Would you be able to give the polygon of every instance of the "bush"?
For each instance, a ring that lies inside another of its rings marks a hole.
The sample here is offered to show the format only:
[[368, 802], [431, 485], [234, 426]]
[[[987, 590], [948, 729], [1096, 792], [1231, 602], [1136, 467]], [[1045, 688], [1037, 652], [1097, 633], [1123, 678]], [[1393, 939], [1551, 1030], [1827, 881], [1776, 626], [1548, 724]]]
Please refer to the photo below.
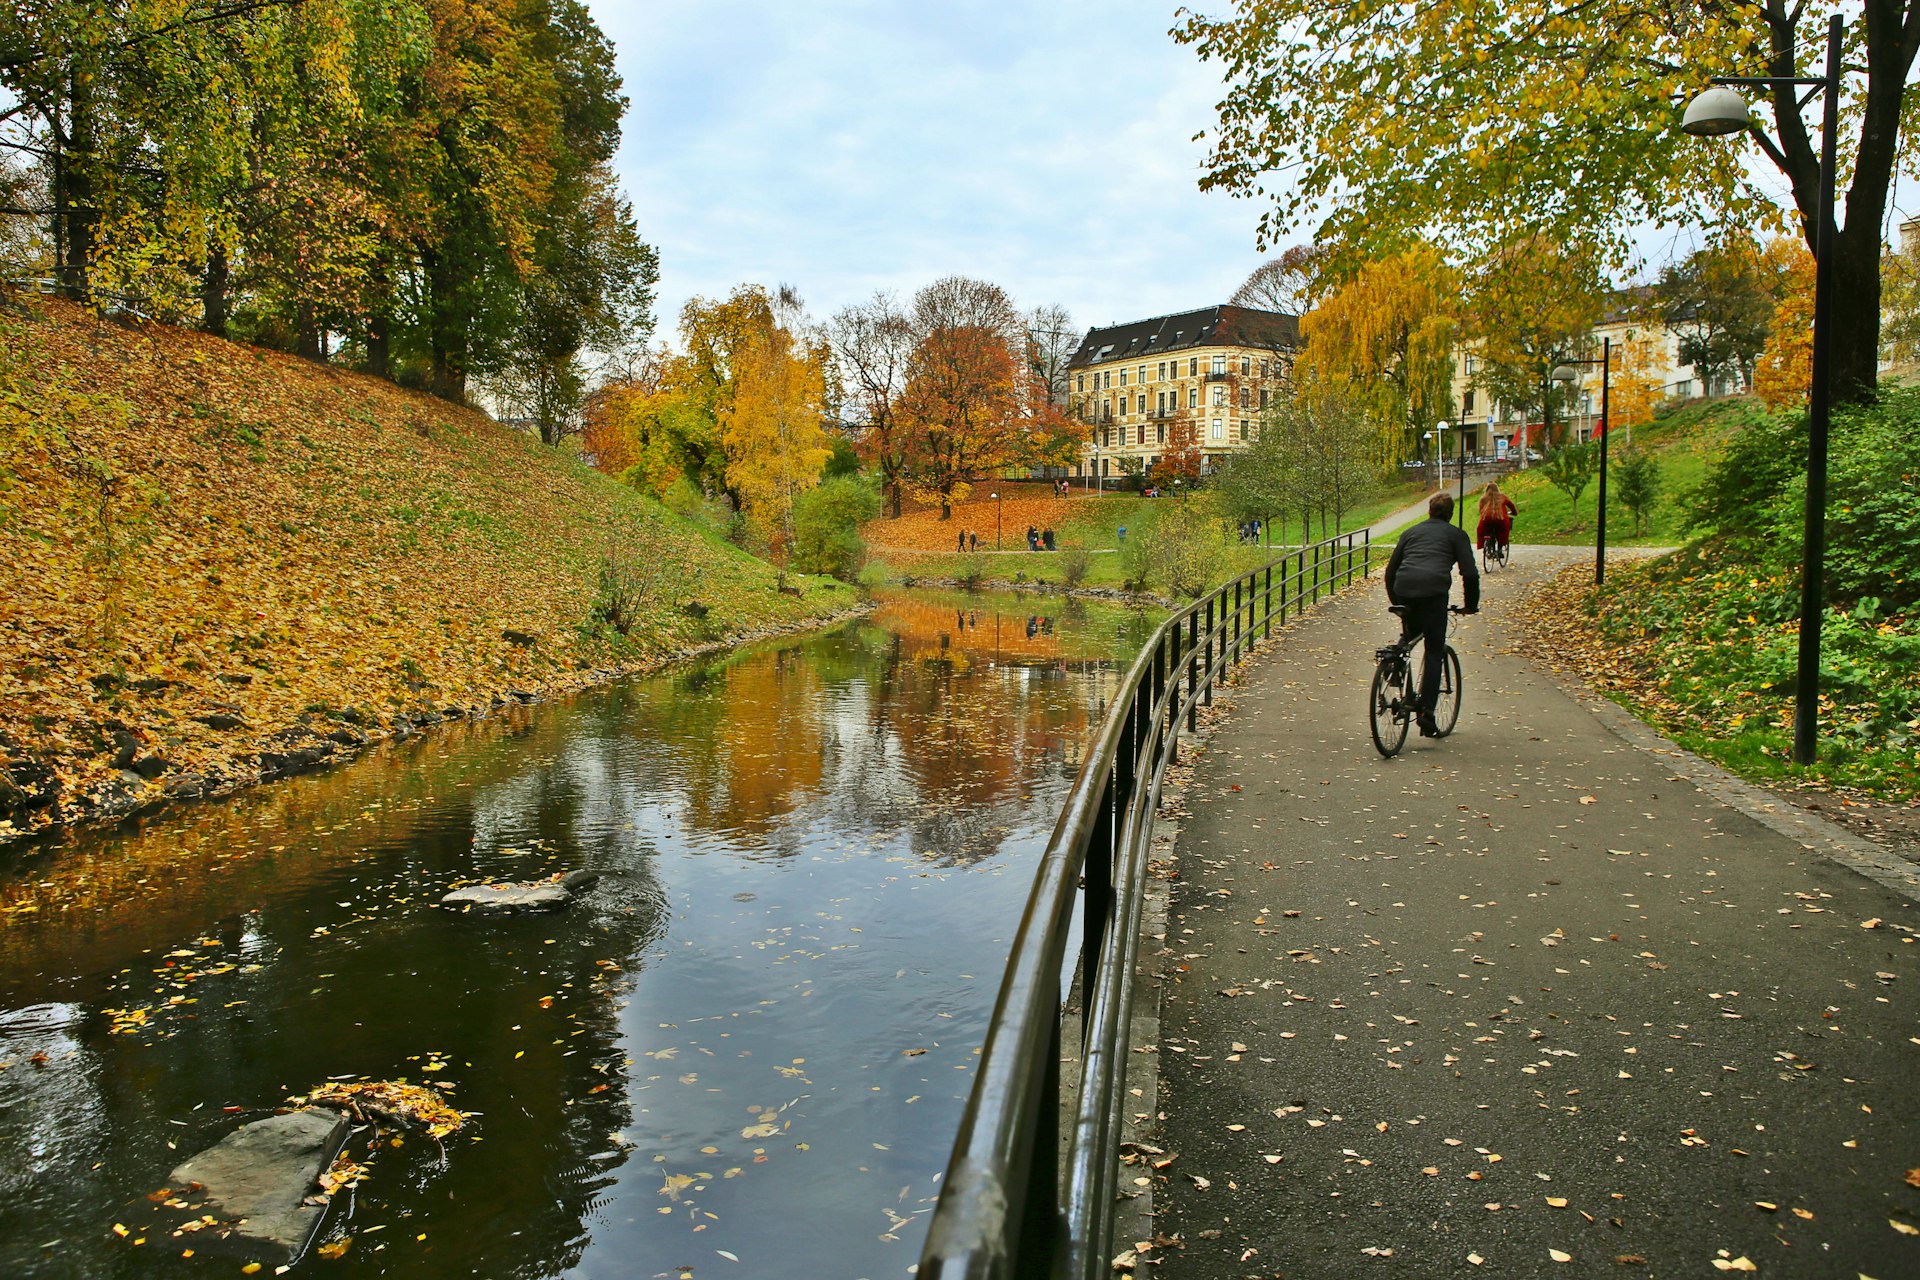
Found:
[[1617, 498], [1634, 516], [1636, 536], [1640, 531], [1658, 498], [1661, 477], [1659, 460], [1646, 449], [1635, 448], [1626, 451], [1616, 465]]
[[1120, 550], [1124, 580], [1130, 591], [1156, 586], [1174, 595], [1195, 598], [1204, 595], [1214, 576], [1221, 548], [1217, 525], [1209, 519], [1167, 519], [1156, 511], [1131, 530]]
[[[1920, 507], [1914, 496], [1920, 484], [1920, 389], [1885, 385], [1876, 405], [1840, 407], [1835, 411], [1829, 439], [1828, 529], [1825, 585], [1830, 602], [1850, 606], [1871, 597], [1890, 612], [1920, 604]], [[1804, 412], [1770, 415], [1739, 432], [1700, 484], [1685, 496], [1689, 529], [1710, 533], [1712, 543], [1761, 568], [1786, 572], [1801, 563], [1806, 495], [1807, 425]]]
[[1092, 553], [1083, 543], [1073, 542], [1064, 545], [1058, 554], [1058, 561], [1063, 585], [1070, 588], [1078, 586], [1088, 578], [1092, 563]]
[[866, 548], [858, 526], [880, 513], [880, 498], [873, 486], [857, 476], [832, 476], [796, 500], [794, 510], [793, 566], [805, 572], [826, 573], [851, 582], [865, 562]]

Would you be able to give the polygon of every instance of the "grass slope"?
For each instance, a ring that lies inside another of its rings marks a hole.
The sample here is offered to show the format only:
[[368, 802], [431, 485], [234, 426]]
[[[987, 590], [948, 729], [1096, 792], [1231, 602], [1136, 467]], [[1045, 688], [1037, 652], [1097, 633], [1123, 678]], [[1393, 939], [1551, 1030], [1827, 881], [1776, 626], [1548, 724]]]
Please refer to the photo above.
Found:
[[[478, 713], [510, 693], [546, 695], [728, 637], [801, 624], [851, 607], [851, 589], [825, 579], [799, 579], [799, 594], [780, 592], [773, 568], [692, 528], [657, 504], [483, 415], [360, 375], [159, 325], [120, 328], [65, 303], [35, 299], [29, 311], [0, 297], [0, 817], [17, 829], [129, 810], [164, 796], [208, 794], [433, 719]], [[612, 564], [632, 606], [625, 637], [592, 621]]]

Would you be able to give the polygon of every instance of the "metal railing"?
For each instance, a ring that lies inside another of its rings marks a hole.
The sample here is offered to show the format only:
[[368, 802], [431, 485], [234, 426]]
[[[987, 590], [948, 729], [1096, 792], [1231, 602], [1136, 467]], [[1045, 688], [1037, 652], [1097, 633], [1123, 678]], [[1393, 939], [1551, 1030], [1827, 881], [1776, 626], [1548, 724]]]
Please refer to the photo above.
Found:
[[[1370, 538], [1364, 530], [1305, 547], [1241, 575], [1162, 622], [1124, 676], [1044, 852], [1018, 929], [919, 1266], [921, 1280], [1108, 1277], [1137, 941], [1153, 827], [1166, 771], [1176, 761], [1180, 731], [1197, 729], [1198, 708], [1212, 703], [1214, 686], [1271, 628], [1372, 571]], [[1066, 949], [1076, 906], [1083, 926], [1078, 982], [1083, 1004], [1081, 1068], [1077, 1090], [1063, 1091], [1061, 1073]]]

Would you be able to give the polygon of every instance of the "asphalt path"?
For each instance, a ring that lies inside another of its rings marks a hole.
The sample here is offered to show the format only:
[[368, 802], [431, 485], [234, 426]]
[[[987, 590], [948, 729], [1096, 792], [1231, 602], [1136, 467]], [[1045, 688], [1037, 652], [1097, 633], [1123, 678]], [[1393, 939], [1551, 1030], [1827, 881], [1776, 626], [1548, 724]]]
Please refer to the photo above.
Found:
[[1313, 613], [1253, 659], [1187, 785], [1163, 942], [1159, 1042], [1134, 1046], [1159, 1062], [1139, 1178], [1163, 1243], [1143, 1252], [1161, 1280], [1392, 1275], [1920, 1277], [1920, 1164], [1920, 947], [1915, 903], [1675, 775], [1667, 760], [1618, 734], [1512, 646], [1508, 606], [1550, 566], [1582, 551], [1521, 548], [1516, 571], [1488, 579], [1484, 612], [1457, 627], [1466, 695], [1457, 733], [1382, 760], [1370, 744], [1363, 713], [1373, 650], [1395, 634], [1378, 579]]

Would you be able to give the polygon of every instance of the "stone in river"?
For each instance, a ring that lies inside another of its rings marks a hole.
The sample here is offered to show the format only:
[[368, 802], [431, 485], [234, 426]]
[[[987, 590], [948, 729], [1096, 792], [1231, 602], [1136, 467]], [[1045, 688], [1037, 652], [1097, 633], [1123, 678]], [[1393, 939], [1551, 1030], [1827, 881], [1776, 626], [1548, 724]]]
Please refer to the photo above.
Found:
[[577, 893], [591, 886], [600, 878], [597, 872], [582, 869], [569, 872], [557, 878], [525, 883], [499, 883], [468, 886], [448, 892], [440, 901], [442, 906], [480, 913], [503, 913], [556, 911], [565, 907]]
[[321, 1173], [328, 1169], [344, 1143], [349, 1127], [345, 1118], [335, 1112], [311, 1108], [253, 1121], [174, 1169], [169, 1178], [179, 1198], [190, 1202], [193, 1214], [210, 1214], [231, 1225], [224, 1238], [228, 1244], [294, 1258], [304, 1250], [324, 1218], [327, 1202], [307, 1203]]

